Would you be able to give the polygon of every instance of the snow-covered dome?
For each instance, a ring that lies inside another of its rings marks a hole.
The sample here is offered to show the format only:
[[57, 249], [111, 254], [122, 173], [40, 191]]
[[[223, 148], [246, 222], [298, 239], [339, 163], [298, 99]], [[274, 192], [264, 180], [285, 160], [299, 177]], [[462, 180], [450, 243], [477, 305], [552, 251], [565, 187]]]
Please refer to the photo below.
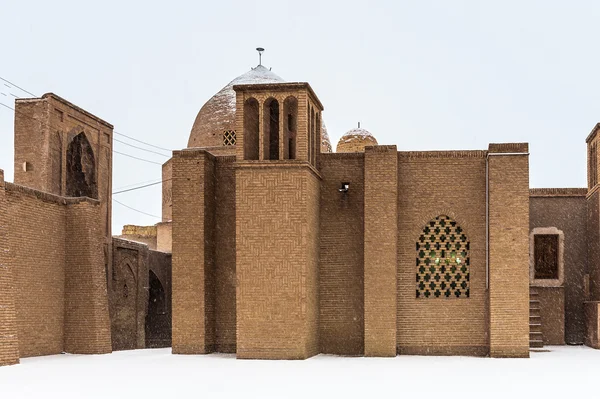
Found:
[[330, 141], [325, 123], [323, 119], [322, 118], [321, 125], [321, 152], [324, 153], [330, 153], [334, 150], [332, 150], [332, 146]]
[[377, 141], [373, 135], [367, 130], [359, 127], [348, 131], [341, 137], [337, 145], [336, 152], [364, 152], [364, 148], [367, 146], [378, 145]]
[[233, 86], [239, 84], [251, 84], [274, 83], [286, 82], [283, 79], [262, 65], [259, 65], [233, 80], [205, 103], [200, 110], [197, 116], [191, 131], [188, 143], [188, 148], [193, 147], [223, 146], [223, 133], [235, 130], [236, 95]]

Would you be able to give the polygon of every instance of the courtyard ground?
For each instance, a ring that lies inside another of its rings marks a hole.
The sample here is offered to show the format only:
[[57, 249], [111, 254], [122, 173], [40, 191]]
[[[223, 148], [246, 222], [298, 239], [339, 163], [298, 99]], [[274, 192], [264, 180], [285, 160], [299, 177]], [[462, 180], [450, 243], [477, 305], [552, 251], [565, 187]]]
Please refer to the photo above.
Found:
[[494, 359], [486, 358], [399, 356], [395, 358], [355, 358], [320, 355], [305, 361], [266, 361], [236, 360], [233, 355], [172, 355], [169, 349], [155, 349], [116, 352], [108, 355], [59, 355], [22, 359], [20, 365], [0, 367], [0, 398], [207, 398], [233, 397], [242, 398], [278, 398], [301, 397], [305, 399], [350, 397], [365, 398], [499, 398], [510, 399], [542, 397], [546, 398], [593, 397], [600, 395], [600, 351], [581, 346], [545, 347], [549, 352], [533, 352], [530, 359]]

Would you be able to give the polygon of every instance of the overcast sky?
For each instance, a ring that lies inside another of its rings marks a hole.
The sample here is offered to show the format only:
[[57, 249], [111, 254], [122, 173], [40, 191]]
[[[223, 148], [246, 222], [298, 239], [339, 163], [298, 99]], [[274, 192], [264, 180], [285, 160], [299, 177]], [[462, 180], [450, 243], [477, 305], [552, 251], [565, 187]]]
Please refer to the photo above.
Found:
[[[324, 117], [333, 144], [359, 121], [374, 134], [380, 144], [396, 144], [399, 150], [487, 149], [489, 142], [530, 142], [530, 187], [584, 187], [586, 183], [586, 137], [600, 118], [600, 2], [596, 1], [323, 1], [123, 1], [30, 1], [0, 1], [0, 76], [38, 95], [52, 91], [113, 124], [116, 131], [167, 149], [185, 148], [197, 112], [206, 101], [231, 80], [257, 64], [256, 46], [264, 47], [263, 63], [287, 81], [309, 81], [325, 107]], [[113, 189], [161, 179], [161, 166], [114, 154]], [[13, 180], [13, 112], [0, 106], [0, 165], [8, 182]], [[160, 185], [114, 196], [122, 203], [160, 217]], [[119, 234], [123, 224], [155, 224], [159, 219], [138, 213], [113, 203], [113, 234]], [[169, 159], [115, 142], [114, 150], [161, 163]], [[0, 84], [0, 102], [13, 106], [14, 96], [29, 96], [23, 91]]]

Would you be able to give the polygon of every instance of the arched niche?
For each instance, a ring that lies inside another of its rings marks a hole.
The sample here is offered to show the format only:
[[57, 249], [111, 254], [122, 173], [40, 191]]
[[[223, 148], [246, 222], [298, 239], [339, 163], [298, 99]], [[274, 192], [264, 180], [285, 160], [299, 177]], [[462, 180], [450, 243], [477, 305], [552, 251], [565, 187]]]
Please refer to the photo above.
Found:
[[284, 159], [296, 159], [297, 135], [298, 102], [298, 100], [293, 96], [289, 96], [284, 101], [284, 112], [283, 114], [285, 118], [284, 125]]
[[278, 101], [274, 98], [270, 97], [264, 102], [263, 111], [263, 130], [264, 134], [263, 141], [264, 148], [263, 149], [264, 153], [263, 154], [264, 160], [279, 160], [279, 110], [280, 106]]
[[243, 140], [244, 146], [244, 160], [259, 160], [259, 102], [254, 98], [248, 98], [244, 104], [244, 136]]
[[85, 134], [81, 132], [72, 139], [67, 148], [66, 161], [66, 196], [71, 197], [81, 197], [98, 198], [98, 191], [96, 177], [96, 162], [93, 150]]

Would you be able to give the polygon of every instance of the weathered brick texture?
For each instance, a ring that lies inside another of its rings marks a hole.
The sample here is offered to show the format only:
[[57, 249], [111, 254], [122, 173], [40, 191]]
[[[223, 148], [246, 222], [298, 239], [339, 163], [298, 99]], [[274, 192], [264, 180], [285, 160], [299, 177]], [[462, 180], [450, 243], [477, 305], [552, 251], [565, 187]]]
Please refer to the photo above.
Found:
[[494, 357], [529, 357], [529, 198], [529, 180], [528, 149], [526, 144], [519, 145], [490, 144], [490, 152], [488, 156], [489, 206], [489, 273], [490, 355]]
[[104, 232], [101, 226], [101, 209], [97, 202], [85, 201], [67, 206], [65, 241], [65, 253], [66, 257], [65, 272], [65, 324], [64, 351], [71, 353], [85, 353], [94, 354], [111, 352], [111, 342], [110, 325], [104, 253]]
[[7, 204], [5, 196], [4, 172], [0, 168], [0, 366], [5, 365], [14, 364], [19, 362], [19, 350], [17, 322], [17, 312], [15, 306], [15, 282], [13, 277], [14, 269], [8, 258], [9, 254], [8, 231], [10, 227], [8, 224]]
[[398, 171], [396, 146], [365, 147], [364, 170], [364, 305], [364, 350], [366, 356], [396, 356], [396, 306], [397, 284], [396, 280], [397, 262], [397, 240], [398, 222], [397, 209], [398, 187]]
[[66, 238], [66, 207], [61, 204], [60, 198], [12, 184], [6, 182], [6, 193], [8, 225], [9, 263], [14, 272], [16, 297], [15, 301], [18, 319], [20, 357], [26, 357], [61, 353], [64, 349], [65, 288]]

